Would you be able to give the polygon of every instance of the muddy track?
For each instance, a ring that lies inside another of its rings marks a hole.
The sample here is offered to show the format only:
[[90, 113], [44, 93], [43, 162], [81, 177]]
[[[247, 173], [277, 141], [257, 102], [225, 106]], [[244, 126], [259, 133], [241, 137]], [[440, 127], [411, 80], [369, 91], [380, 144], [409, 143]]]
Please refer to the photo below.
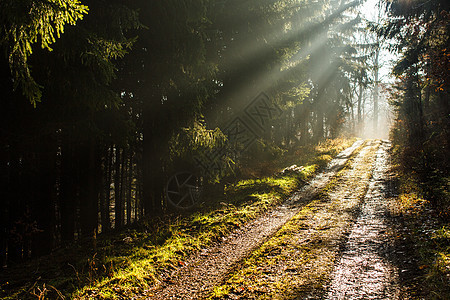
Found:
[[211, 291], [214, 286], [224, 281], [226, 277], [246, 256], [276, 233], [283, 225], [299, 212], [301, 208], [319, 194], [344, 166], [353, 155], [363, 155], [366, 146], [364, 141], [357, 141], [350, 147], [342, 152], [333, 160], [329, 164], [326, 169], [291, 197], [283, 203], [269, 211], [255, 220], [236, 230], [226, 237], [224, 237], [222, 242], [204, 250], [185, 261], [184, 266], [175, 271], [161, 282], [155, 289], [142, 296], [143, 299], [197, 299], [202, 298]]

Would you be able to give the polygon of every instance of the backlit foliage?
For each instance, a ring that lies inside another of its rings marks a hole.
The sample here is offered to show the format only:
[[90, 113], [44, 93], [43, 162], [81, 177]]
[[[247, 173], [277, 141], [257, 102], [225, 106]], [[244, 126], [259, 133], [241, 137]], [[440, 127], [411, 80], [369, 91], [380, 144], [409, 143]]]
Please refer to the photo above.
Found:
[[41, 89], [43, 88], [32, 78], [30, 67], [28, 60], [33, 51], [33, 45], [38, 44], [44, 49], [52, 51], [51, 45], [64, 33], [65, 26], [70, 25], [74, 25], [88, 13], [88, 7], [77, 0], [30, 0], [24, 1], [4, 0], [0, 2], [0, 18], [2, 25], [0, 28], [0, 44], [8, 57], [15, 88], [20, 87], [25, 96], [28, 98], [33, 105], [40, 101], [42, 94]]

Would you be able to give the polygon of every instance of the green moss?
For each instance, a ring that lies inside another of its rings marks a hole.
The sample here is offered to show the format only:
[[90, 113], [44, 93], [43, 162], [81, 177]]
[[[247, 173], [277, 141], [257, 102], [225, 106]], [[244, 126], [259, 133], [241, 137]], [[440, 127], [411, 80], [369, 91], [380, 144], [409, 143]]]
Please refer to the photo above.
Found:
[[228, 295], [230, 291], [229, 288], [222, 286], [218, 286], [220, 287], [214, 287], [213, 292], [212, 298], [214, 299], [217, 298], [219, 299], [224, 297], [224, 296]]

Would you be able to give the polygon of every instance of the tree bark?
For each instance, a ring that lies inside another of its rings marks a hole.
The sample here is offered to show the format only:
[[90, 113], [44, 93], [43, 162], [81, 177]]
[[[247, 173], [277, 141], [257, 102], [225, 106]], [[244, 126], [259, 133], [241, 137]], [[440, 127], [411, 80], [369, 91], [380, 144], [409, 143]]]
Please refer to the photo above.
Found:
[[81, 233], [83, 236], [92, 237], [96, 236], [98, 219], [98, 183], [97, 185], [98, 177], [96, 147], [95, 142], [93, 137], [80, 148], [81, 156], [81, 161], [80, 165], [81, 169], [80, 180], [81, 184], [80, 189], [80, 217]]
[[362, 103], [363, 89], [363, 85], [361, 79], [359, 82], [359, 90], [357, 106], [357, 128], [358, 134], [361, 130], [362, 122]]
[[25, 188], [21, 186], [22, 182], [22, 177], [21, 177], [23, 158], [18, 154], [20, 150], [19, 149], [18, 144], [15, 143], [10, 145], [11, 149], [10, 154], [10, 181], [7, 190], [7, 206], [8, 204], [7, 212], [8, 218], [6, 230], [8, 252], [7, 253], [7, 263], [8, 265], [20, 262], [22, 258], [22, 244], [17, 233], [20, 229], [17, 224], [24, 212], [24, 197], [23, 192]]
[[127, 180], [126, 201], [127, 222], [128, 225], [132, 223], [131, 221], [132, 213], [132, 190], [133, 170], [133, 153], [131, 150], [129, 153], [128, 163], [127, 174]]
[[73, 146], [68, 142], [67, 137], [63, 140], [66, 140], [62, 148], [61, 171], [60, 197], [59, 202], [60, 202], [61, 236], [62, 243], [65, 244], [74, 240], [76, 209], [76, 194], [77, 196], [76, 179], [77, 175], [74, 167], [78, 162], [74, 153]]
[[123, 210], [122, 195], [121, 188], [122, 190], [121, 181], [121, 158], [123, 154], [123, 152], [119, 149], [118, 149], [116, 145], [115, 162], [115, 168], [114, 185], [115, 207], [115, 229], [117, 229], [123, 227]]
[[376, 135], [378, 128], [378, 115], [379, 105], [378, 103], [379, 93], [379, 48], [378, 46], [375, 53], [375, 63], [374, 70], [375, 68], [374, 81], [375, 79], [373, 106], [374, 111], [373, 120], [373, 126], [374, 132]]
[[154, 106], [153, 108], [150, 103], [146, 103], [144, 111], [144, 122], [143, 131], [144, 135], [143, 146], [143, 200], [142, 198], [143, 203], [144, 213], [146, 216], [162, 214], [162, 207], [161, 196], [162, 188], [161, 182], [162, 173], [161, 175], [162, 167], [160, 157], [161, 153], [158, 153], [159, 144], [163, 141], [157, 138], [161, 134], [156, 126], [157, 122], [157, 117]]
[[55, 139], [51, 137], [46, 137], [41, 140], [39, 147], [40, 152], [38, 165], [39, 165], [38, 189], [37, 191], [38, 195], [32, 210], [34, 218], [37, 222], [37, 226], [38, 232], [32, 237], [32, 257], [38, 257], [50, 253], [54, 246], [55, 224], [55, 214], [56, 192], [55, 188], [56, 182], [56, 175], [55, 171], [56, 167], [56, 155], [57, 147]]
[[113, 153], [114, 145], [112, 145], [106, 150], [105, 175], [104, 185], [103, 189], [105, 194], [104, 199], [104, 203], [102, 207], [102, 231], [106, 232], [110, 231], [111, 227], [110, 211], [111, 191], [112, 174], [113, 168]]

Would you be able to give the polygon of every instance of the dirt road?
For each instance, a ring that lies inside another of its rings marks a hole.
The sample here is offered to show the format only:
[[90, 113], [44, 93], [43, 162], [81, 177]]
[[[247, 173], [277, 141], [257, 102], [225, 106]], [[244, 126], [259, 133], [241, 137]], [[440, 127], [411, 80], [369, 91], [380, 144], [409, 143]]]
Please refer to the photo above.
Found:
[[398, 284], [398, 268], [391, 262], [392, 238], [390, 230], [389, 221], [386, 216], [389, 210], [389, 203], [385, 198], [390, 189], [388, 175], [389, 169], [389, 157], [386, 151], [387, 146], [385, 142], [378, 150], [374, 168], [367, 192], [363, 200], [361, 210], [357, 219], [353, 226], [338, 263], [331, 277], [331, 283], [326, 299], [398, 299], [400, 290]]
[[326, 170], [281, 205], [224, 238], [222, 242], [195, 255], [150, 293], [142, 296], [146, 299], [203, 299], [207, 298], [240, 299], [395, 299], [397, 290], [397, 272], [385, 256], [389, 237], [388, 225], [384, 220], [384, 191], [386, 187], [385, 179], [389, 164], [387, 152], [388, 143], [380, 141], [358, 141], [329, 164]]

